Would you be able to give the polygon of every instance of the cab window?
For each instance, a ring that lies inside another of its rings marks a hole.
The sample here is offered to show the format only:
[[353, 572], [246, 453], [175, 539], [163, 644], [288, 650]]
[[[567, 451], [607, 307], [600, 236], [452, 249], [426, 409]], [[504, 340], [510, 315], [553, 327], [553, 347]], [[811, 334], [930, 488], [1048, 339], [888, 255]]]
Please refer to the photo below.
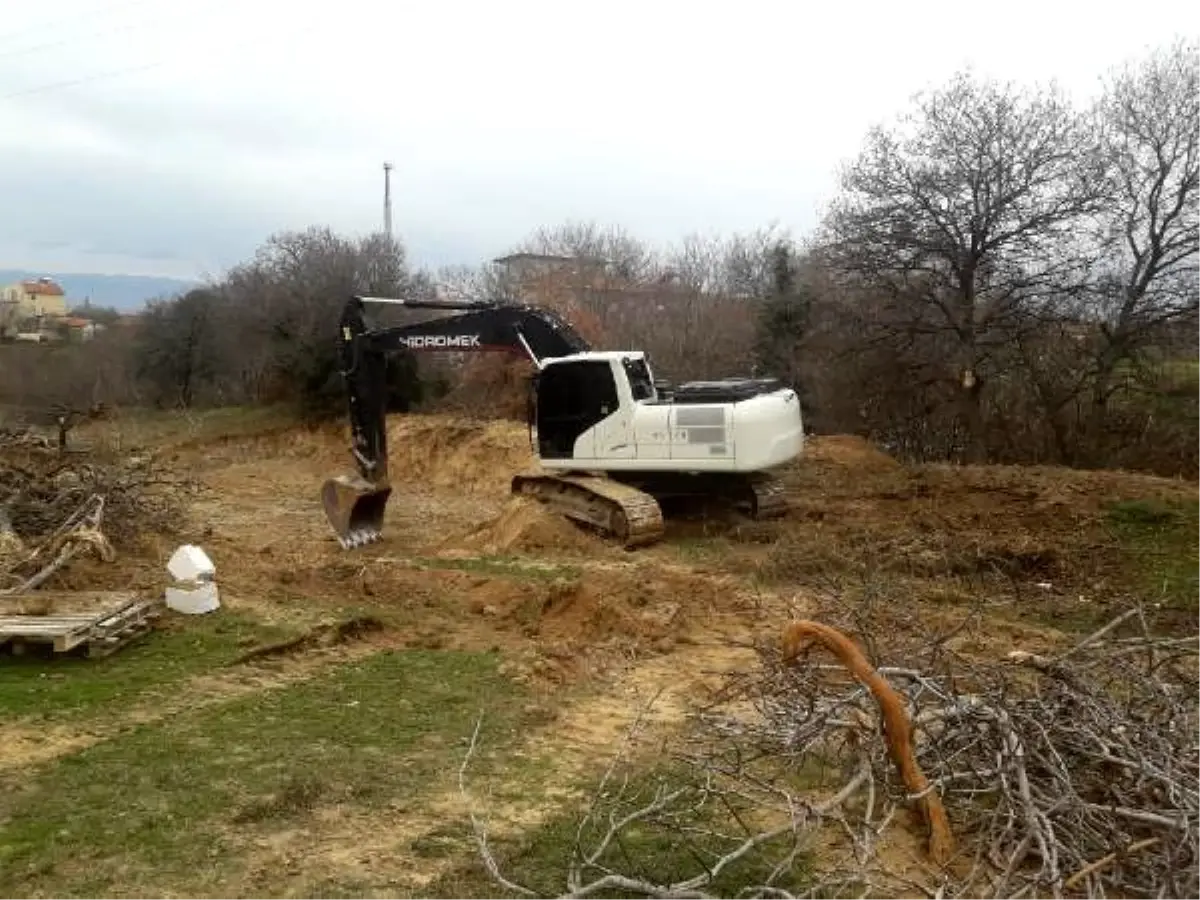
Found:
[[624, 366], [629, 382], [634, 401], [653, 399], [655, 395], [654, 385], [648, 367], [643, 359], [625, 359]]

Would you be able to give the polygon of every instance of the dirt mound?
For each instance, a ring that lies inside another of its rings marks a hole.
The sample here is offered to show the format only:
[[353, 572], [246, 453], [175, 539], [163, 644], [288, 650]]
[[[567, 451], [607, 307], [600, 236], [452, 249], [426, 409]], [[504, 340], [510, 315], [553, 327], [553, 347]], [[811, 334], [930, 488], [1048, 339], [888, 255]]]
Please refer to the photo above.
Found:
[[528, 360], [501, 355], [489, 355], [469, 358], [461, 371], [461, 381], [435, 404], [438, 412], [469, 417], [483, 413], [513, 419], [523, 418], [528, 405], [529, 385], [528, 380], [532, 370]]
[[585, 656], [595, 651], [610, 651], [616, 647], [647, 648], [678, 635], [685, 622], [680, 602], [621, 574], [614, 577], [589, 577], [585, 579], [560, 579], [535, 586], [496, 579], [482, 582], [473, 589], [469, 605], [472, 612], [520, 626], [549, 650], [551, 656]]
[[801, 458], [802, 462], [826, 463], [840, 467], [870, 472], [884, 472], [897, 471], [903, 468], [902, 464], [866, 439], [852, 435], [828, 435], [812, 437], [808, 440], [803, 454]]
[[[639, 609], [631, 604], [628, 598], [583, 581], [552, 590], [542, 609], [539, 632], [545, 639], [573, 641], [583, 640], [592, 643], [615, 637], [652, 641], [663, 638], [675, 623], [675, 615], [664, 616], [662, 610]], [[677, 606], [670, 611], [677, 613]]]
[[535, 500], [522, 497], [514, 497], [508, 502], [500, 515], [463, 537], [450, 540], [438, 549], [443, 552], [465, 551], [474, 553], [493, 554], [517, 552], [552, 553], [579, 553], [594, 555], [605, 548], [602, 539], [585, 531], [567, 519], [554, 513]]
[[488, 421], [442, 416], [403, 415], [389, 421], [388, 436], [391, 477], [397, 481], [415, 479], [432, 486], [500, 494], [509, 492], [511, 475], [534, 464], [527, 427], [520, 423], [506, 420]]

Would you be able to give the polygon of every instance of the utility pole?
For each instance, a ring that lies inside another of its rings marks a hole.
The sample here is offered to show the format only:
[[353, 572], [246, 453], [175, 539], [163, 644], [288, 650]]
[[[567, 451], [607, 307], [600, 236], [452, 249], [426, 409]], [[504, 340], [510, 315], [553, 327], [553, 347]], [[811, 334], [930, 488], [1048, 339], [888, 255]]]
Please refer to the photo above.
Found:
[[384, 180], [384, 225], [385, 233], [389, 241], [392, 239], [392, 213], [391, 196], [390, 175], [393, 167], [391, 162], [383, 162]]

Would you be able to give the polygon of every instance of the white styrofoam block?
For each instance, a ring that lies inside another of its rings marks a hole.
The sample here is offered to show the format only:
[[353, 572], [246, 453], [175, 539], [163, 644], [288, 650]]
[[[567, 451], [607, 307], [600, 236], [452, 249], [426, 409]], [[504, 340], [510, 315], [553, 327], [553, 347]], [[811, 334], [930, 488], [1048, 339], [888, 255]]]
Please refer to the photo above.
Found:
[[194, 588], [170, 587], [166, 588], [166, 604], [169, 608], [185, 614], [202, 614], [211, 612], [217, 609], [220, 605], [217, 586], [209, 581]]
[[209, 580], [215, 575], [215, 567], [212, 562], [202, 549], [193, 545], [183, 545], [178, 548], [170, 559], [167, 565], [168, 570], [175, 580], [191, 582]]

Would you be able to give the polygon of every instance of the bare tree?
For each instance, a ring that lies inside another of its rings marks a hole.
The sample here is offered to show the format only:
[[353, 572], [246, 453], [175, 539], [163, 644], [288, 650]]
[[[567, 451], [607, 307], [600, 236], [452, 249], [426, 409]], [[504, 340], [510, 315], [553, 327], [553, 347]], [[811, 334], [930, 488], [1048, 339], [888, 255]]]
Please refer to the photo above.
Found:
[[503, 268], [493, 265], [453, 265], [437, 268], [432, 280], [435, 285], [435, 291], [449, 299], [473, 302], [517, 302], [519, 298], [518, 284]]
[[158, 300], [150, 304], [144, 314], [137, 345], [136, 370], [140, 378], [151, 385], [156, 401], [163, 406], [188, 408], [192, 406], [202, 388], [218, 372], [214, 305], [217, 295], [212, 289], [191, 290], [179, 298]]
[[[160, 304], [147, 313], [140, 340], [142, 377], [170, 395], [165, 399], [189, 405], [203, 396], [205, 402], [264, 402], [299, 401], [306, 413], [340, 412], [343, 400], [334, 340], [337, 320], [346, 298], [356, 293], [393, 296], [429, 293], [431, 284], [410, 273], [402, 244], [377, 233], [353, 240], [321, 227], [272, 235], [250, 260], [232, 269], [218, 285]], [[390, 386], [400, 406], [405, 406], [419, 395], [412, 358], [399, 353], [389, 368]], [[385, 310], [378, 318], [386, 321], [395, 311]]]
[[626, 282], [639, 282], [652, 275], [656, 261], [653, 252], [641, 241], [619, 226], [602, 226], [594, 222], [569, 221], [554, 227], [542, 227], [517, 246], [516, 252], [556, 255], [604, 261], [610, 277]]
[[675, 378], [705, 378], [748, 374], [755, 362], [754, 349], [758, 308], [773, 291], [773, 252], [779, 244], [791, 245], [789, 234], [773, 226], [746, 233], [727, 236], [691, 234], [665, 252], [655, 278], [641, 288], [646, 300], [637, 310], [642, 315], [629, 321], [628, 332], [642, 339], [664, 372]]
[[[426, 292], [429, 286], [410, 275], [403, 245], [378, 233], [356, 240], [338, 235], [326, 228], [311, 228], [304, 231], [275, 234], [261, 248], [250, 266], [230, 279], [231, 286], [238, 283], [252, 288], [245, 302], [236, 304], [239, 311], [245, 307], [272, 363], [274, 380], [282, 383], [284, 396], [299, 396], [309, 412], [341, 410], [342, 392], [333, 339], [340, 310], [348, 297], [356, 293], [387, 296], [400, 296]], [[398, 353], [388, 370], [411, 376], [414, 368], [412, 359]], [[377, 317], [385, 321], [393, 311], [384, 309]], [[391, 386], [398, 391], [405, 386], [397, 382]]]
[[879, 325], [888, 339], [916, 343], [933, 337], [926, 376], [950, 385], [965, 435], [967, 459], [979, 461], [985, 456], [984, 387], [998, 373], [998, 352], [1034, 311], [1066, 286], [1079, 284], [1078, 255], [1072, 251], [1072, 229], [1099, 205], [1101, 185], [1089, 165], [1095, 165], [1094, 141], [1085, 121], [1053, 90], [1026, 91], [960, 74], [943, 88], [917, 99], [915, 111], [902, 117], [895, 129], [873, 128], [859, 157], [842, 175], [843, 194], [827, 218], [834, 265], [853, 282], [884, 299]]
[[1197, 315], [1196, 265], [1200, 242], [1197, 217], [1200, 105], [1196, 46], [1181, 41], [1154, 53], [1136, 65], [1127, 65], [1111, 77], [1096, 110], [1102, 125], [1111, 196], [1101, 218], [1099, 291], [1101, 324], [1088, 427], [1092, 443], [1099, 447], [1105, 430], [1117, 369], [1122, 362], [1135, 358], [1162, 325]]
[[602, 320], [614, 297], [646, 283], [653, 275], [656, 265], [655, 256], [643, 243], [619, 227], [586, 222], [568, 222], [551, 228], [541, 228], [516, 246], [515, 253], [547, 257], [543, 260], [530, 260], [531, 264], [495, 269], [491, 275], [496, 289], [504, 296], [522, 298], [551, 307], [581, 324], [586, 337], [596, 340], [606, 337]]

